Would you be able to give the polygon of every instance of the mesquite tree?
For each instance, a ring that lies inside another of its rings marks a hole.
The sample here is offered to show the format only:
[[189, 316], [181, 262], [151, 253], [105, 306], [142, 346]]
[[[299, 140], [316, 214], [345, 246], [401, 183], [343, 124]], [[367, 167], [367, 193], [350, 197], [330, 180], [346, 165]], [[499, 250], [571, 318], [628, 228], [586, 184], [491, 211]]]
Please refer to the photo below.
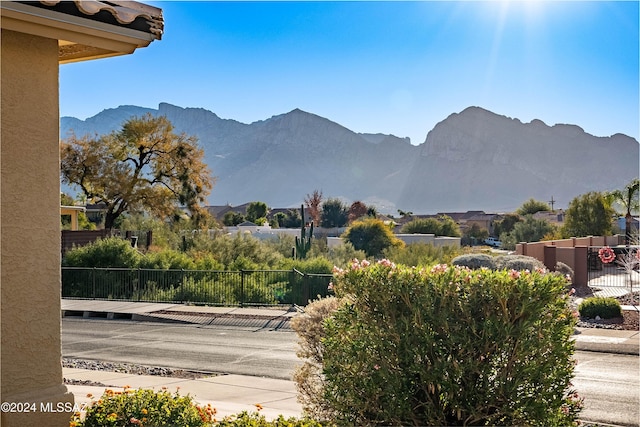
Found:
[[63, 182], [78, 186], [89, 202], [106, 206], [105, 229], [111, 229], [116, 219], [125, 212], [147, 212], [161, 218], [178, 218], [185, 207], [196, 221], [207, 215], [201, 206], [213, 185], [213, 179], [207, 166], [203, 161], [204, 153], [194, 136], [174, 133], [172, 123], [165, 117], [155, 117], [148, 114], [140, 118], [134, 117], [125, 122], [121, 129], [106, 135], [77, 137], [73, 135], [61, 143], [61, 176]]

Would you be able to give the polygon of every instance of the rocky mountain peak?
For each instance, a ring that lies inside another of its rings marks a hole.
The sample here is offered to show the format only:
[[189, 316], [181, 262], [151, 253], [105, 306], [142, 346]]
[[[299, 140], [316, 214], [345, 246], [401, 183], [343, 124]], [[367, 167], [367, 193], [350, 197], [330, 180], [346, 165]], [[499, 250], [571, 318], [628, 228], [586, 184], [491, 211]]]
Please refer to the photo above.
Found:
[[512, 211], [529, 198], [545, 200], [552, 196], [566, 207], [573, 197], [587, 192], [621, 188], [638, 175], [639, 144], [635, 139], [619, 134], [606, 138], [589, 135], [578, 126], [562, 124], [549, 126], [540, 120], [523, 123], [518, 119], [502, 116], [479, 107], [472, 107], [450, 115], [434, 127], [420, 146], [413, 146], [408, 139], [385, 134], [358, 134], [326, 118], [298, 109], [249, 124], [219, 117], [214, 113], [201, 108], [183, 108], [162, 102], [157, 110], [132, 106], [124, 106], [106, 110], [84, 121], [66, 117], [61, 118], [61, 134], [63, 138], [72, 127], [78, 135], [108, 133], [120, 127], [131, 115], [165, 114], [178, 131], [196, 135], [205, 151], [205, 159], [217, 180], [208, 202], [213, 205], [229, 203], [237, 205], [253, 200], [261, 200], [273, 207], [298, 206], [309, 192], [319, 188], [329, 197], [338, 197], [348, 200], [377, 200], [384, 213], [395, 213], [397, 208], [422, 213], [462, 210]]

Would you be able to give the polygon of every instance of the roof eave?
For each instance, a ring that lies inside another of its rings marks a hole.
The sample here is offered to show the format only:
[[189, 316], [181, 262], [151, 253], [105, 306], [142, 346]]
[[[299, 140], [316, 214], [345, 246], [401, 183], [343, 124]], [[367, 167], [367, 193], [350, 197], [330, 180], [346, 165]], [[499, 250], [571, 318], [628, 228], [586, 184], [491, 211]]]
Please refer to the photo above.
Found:
[[0, 1], [1, 28], [58, 40], [59, 46], [59, 64], [99, 58], [129, 54], [139, 48], [148, 46], [152, 41], [159, 39], [160, 35], [154, 34], [96, 21], [86, 18], [66, 14], [44, 8], [35, 7], [27, 4], [8, 1]]

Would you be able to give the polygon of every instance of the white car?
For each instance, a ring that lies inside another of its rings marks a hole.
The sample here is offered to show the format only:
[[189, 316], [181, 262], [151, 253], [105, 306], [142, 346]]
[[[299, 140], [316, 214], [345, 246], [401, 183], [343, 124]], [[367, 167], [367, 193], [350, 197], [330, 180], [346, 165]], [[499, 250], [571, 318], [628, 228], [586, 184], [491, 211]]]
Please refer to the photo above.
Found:
[[501, 245], [501, 241], [493, 237], [490, 237], [484, 240], [485, 245], [486, 244], [493, 247], [500, 247]]

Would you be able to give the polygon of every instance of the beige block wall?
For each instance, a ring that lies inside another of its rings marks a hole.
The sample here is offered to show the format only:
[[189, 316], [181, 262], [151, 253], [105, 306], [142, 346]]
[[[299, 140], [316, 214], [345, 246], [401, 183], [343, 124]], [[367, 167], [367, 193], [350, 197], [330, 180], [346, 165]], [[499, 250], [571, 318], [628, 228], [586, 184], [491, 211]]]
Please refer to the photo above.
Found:
[[[0, 171], [1, 283], [1, 401], [39, 402], [73, 402], [73, 397], [62, 383], [60, 317], [59, 128], [58, 91], [58, 40], [40, 38], [2, 29], [1, 40], [1, 132]], [[2, 414], [2, 426], [69, 426], [69, 413], [41, 412], [29, 414]]]

